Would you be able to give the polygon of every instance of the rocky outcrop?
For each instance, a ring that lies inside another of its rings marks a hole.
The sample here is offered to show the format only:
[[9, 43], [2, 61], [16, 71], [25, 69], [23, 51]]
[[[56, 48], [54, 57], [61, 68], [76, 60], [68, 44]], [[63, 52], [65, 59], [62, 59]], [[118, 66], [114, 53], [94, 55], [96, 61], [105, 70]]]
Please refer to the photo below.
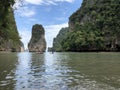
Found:
[[21, 46], [20, 51], [23, 52], [25, 51], [24, 45], [21, 41]]
[[48, 50], [46, 51], [51, 52], [53, 51], [53, 48], [52, 47], [48, 47]]
[[[99, 45], [100, 45], [101, 44], [102, 49], [97, 47], [98, 45], [94, 45], [96, 44], [90, 45], [89, 50], [112, 51], [120, 51], [120, 41], [119, 43], [120, 37], [120, 16], [119, 18], [120, 12], [117, 11], [120, 11], [120, 1], [114, 0], [83, 0], [82, 6], [74, 13], [70, 16], [69, 21], [69, 30], [71, 31], [79, 30], [79, 32], [90, 33], [92, 33], [94, 34], [96, 38], [102, 38], [102, 42]], [[93, 40], [94, 43], [96, 43], [100, 41], [99, 39], [97, 42]], [[96, 32], [100, 33], [102, 34], [96, 34]], [[88, 39], [89, 40], [90, 37], [86, 38], [86, 40]], [[86, 44], [88, 43], [88, 41], [86, 41]], [[83, 46], [81, 47], [85, 47], [87, 46]], [[77, 31], [75, 32], [78, 33]], [[90, 36], [89, 34], [87, 35]], [[86, 50], [88, 50], [87, 48]], [[89, 47], [89, 44], [88, 45]]]
[[5, 38], [0, 37], [0, 51], [4, 51], [15, 52], [19, 52], [24, 51], [24, 46], [22, 42], [20, 41], [21, 42], [17, 42], [17, 43], [10, 39], [8, 40], [3, 39]]
[[69, 28], [67, 27], [65, 28], [63, 28], [61, 29], [56, 37], [56, 38], [53, 39], [53, 45], [52, 50], [55, 51], [59, 52], [63, 51], [62, 46], [62, 41], [66, 38], [67, 32], [68, 34]]
[[[91, 21], [94, 19], [92, 18], [91, 17], [90, 11], [91, 12], [93, 11], [90, 9], [98, 4], [99, 6], [98, 2], [100, 1], [94, 0], [83, 0], [81, 7], [74, 13], [70, 16], [69, 21], [69, 26], [70, 30], [69, 28], [70, 31], [75, 29], [76, 25], [76, 24], [80, 23], [78, 24], [83, 24], [87, 22], [87, 21]], [[98, 8], [99, 8], [99, 7], [98, 6]]]
[[44, 52], [46, 49], [46, 44], [45, 35], [45, 31], [42, 25], [37, 24], [33, 26], [32, 29], [32, 36], [30, 41], [28, 45], [28, 48], [30, 52]]
[[[24, 47], [22, 46], [24, 45], [21, 46], [21, 41], [20, 40], [19, 33], [18, 33], [16, 24], [13, 11], [10, 7], [8, 10], [9, 11], [7, 15], [5, 17], [1, 18], [0, 25], [0, 51], [10, 51], [17, 52], [21, 51], [21, 47]], [[6, 13], [7, 12], [2, 12], [2, 14]]]
[[65, 35], [65, 37], [63, 33], [64, 39], [60, 34], [60, 32], [54, 40], [53, 44], [53, 48], [57, 51], [62, 49], [62, 51], [70, 51], [79, 52], [98, 51], [120, 51], [120, 13], [120, 12], [117, 11], [120, 11], [120, 1], [116, 0], [83, 0], [83, 2], [80, 8], [70, 16], [69, 21], [69, 31]]

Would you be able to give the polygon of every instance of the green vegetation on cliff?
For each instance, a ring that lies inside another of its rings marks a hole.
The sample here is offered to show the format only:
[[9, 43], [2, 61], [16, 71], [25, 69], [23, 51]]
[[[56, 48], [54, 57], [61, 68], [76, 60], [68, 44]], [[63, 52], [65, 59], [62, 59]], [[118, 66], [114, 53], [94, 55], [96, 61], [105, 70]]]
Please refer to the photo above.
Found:
[[64, 39], [61, 44], [62, 44], [62, 46], [63, 50], [68, 51], [86, 51], [91, 50], [89, 51], [95, 50], [93, 51], [98, 50], [104, 50], [104, 44], [105, 44], [104, 42], [103, 33], [98, 30], [94, 27], [90, 27], [88, 26], [92, 24], [89, 23], [87, 24], [85, 25], [87, 26], [83, 26], [77, 27], [75, 31], [72, 31], [67, 34], [67, 38]]
[[78, 12], [72, 13], [74, 14], [70, 16], [69, 22], [69, 26], [70, 30], [68, 34], [67, 33], [67, 38], [62, 41], [62, 48], [66, 51], [111, 51], [115, 50], [116, 51], [120, 50], [120, 0], [83, 0], [83, 2], [81, 8], [76, 11]]
[[14, 18], [14, 14], [12, 8], [10, 7], [14, 4], [14, 0], [9, 0], [5, 1], [1, 0], [0, 3], [0, 9], [1, 7], [0, 14], [0, 51], [20, 51], [21, 43], [19, 35], [17, 30], [16, 23]]
[[0, 26], [6, 27], [8, 25], [7, 20], [8, 22], [8, 16], [10, 15], [7, 15], [11, 12], [10, 8], [11, 10], [11, 6], [13, 6], [15, 2], [15, 0], [0, 0]]
[[[19, 37], [16, 25], [13, 12], [11, 8], [8, 10], [10, 11], [6, 18], [7, 22], [6, 20], [6, 24], [4, 27], [3, 23], [0, 27], [0, 36], [6, 39], [6, 40], [11, 39], [15, 41], [19, 41], [20, 37]], [[2, 23], [4, 22], [0, 22], [1, 23]]]
[[46, 49], [46, 44], [45, 35], [45, 31], [42, 25], [36, 24], [34, 26], [33, 24], [32, 31], [32, 36], [29, 43], [28, 44], [28, 48], [30, 52], [44, 52]]
[[68, 30], [68, 26], [67, 28], [62, 28], [56, 38], [54, 38], [53, 43], [53, 50], [56, 51], [63, 51], [62, 46], [61, 44], [64, 39], [66, 38], [66, 33], [67, 35], [69, 28]]

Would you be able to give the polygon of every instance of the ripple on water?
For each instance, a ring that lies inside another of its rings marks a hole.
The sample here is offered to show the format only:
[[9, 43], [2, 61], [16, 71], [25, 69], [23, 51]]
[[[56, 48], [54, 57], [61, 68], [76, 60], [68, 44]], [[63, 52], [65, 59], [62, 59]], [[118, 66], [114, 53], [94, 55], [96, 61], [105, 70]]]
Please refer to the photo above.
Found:
[[[68, 54], [59, 54], [61, 53], [53, 54], [46, 54], [38, 55], [40, 54], [23, 53], [19, 53], [18, 58], [17, 64], [13, 62], [12, 61], [13, 59], [11, 59], [11, 63], [12, 62], [11, 65], [16, 65], [16, 67], [15, 68], [11, 68], [11, 72], [9, 69], [9, 72], [5, 70], [1, 72], [3, 72], [5, 74], [0, 82], [0, 90], [2, 90], [1, 87], [5, 87], [5, 89], [3, 90], [13, 90], [120, 90], [120, 88], [115, 88], [115, 85], [119, 87], [120, 83], [120, 77], [118, 72], [119, 70], [119, 64], [118, 66], [119, 60], [117, 59], [114, 60], [118, 60], [116, 64], [112, 64], [113, 62], [114, 61], [109, 62], [103, 59], [97, 60], [92, 60], [95, 56], [91, 57], [93, 56], [91, 54], [86, 56], [86, 54], [78, 54], [74, 53]], [[110, 68], [104, 69], [107, 65], [111, 67], [112, 65], [117, 66], [110, 75], [108, 74], [109, 72], [106, 74], [106, 70], [107, 70]], [[102, 74], [103, 75], [98, 75], [99, 71], [93, 68], [97, 68], [104, 71], [100, 71]], [[12, 89], [6, 89], [9, 88], [13, 85]], [[85, 57], [89, 57], [90, 55], [90, 59]], [[100, 65], [101, 67], [99, 68], [99, 64]], [[99, 61], [103, 61], [102, 63]], [[103, 56], [104, 55], [100, 56], [103, 57]], [[107, 60], [109, 60], [108, 57]], [[99, 63], [98, 67], [97, 65]], [[103, 65], [104, 68], [102, 68]], [[115, 72], [114, 71], [116, 70], [116, 72]], [[116, 73], [116, 75], [114, 74], [115, 73]]]

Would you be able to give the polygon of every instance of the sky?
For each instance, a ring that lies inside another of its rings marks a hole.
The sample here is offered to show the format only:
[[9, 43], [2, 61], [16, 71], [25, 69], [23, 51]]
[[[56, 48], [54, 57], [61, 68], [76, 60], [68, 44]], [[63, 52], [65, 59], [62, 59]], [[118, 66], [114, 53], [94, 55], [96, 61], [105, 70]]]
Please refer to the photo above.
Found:
[[29, 41], [31, 37], [32, 27], [35, 24], [39, 24], [43, 25], [43, 26], [45, 30], [45, 36], [47, 43], [47, 47], [52, 47], [53, 39], [57, 35], [61, 28], [68, 27], [68, 24], [69, 18], [74, 12], [80, 8], [82, 1], [83, 0], [24, 0], [24, 1], [21, 6], [21, 4], [20, 2], [16, 2], [16, 5], [15, 3], [14, 8], [16, 8], [14, 12], [15, 14], [15, 18], [19, 34], [21, 38], [21, 40], [24, 44], [24, 45], [27, 50], [27, 46]]

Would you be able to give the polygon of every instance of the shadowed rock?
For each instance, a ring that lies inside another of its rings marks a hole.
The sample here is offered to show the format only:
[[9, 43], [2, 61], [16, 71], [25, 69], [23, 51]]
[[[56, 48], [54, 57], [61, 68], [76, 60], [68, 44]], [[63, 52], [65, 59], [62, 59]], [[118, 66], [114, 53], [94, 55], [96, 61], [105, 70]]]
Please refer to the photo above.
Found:
[[32, 36], [30, 41], [28, 45], [28, 48], [30, 52], [44, 52], [46, 49], [46, 44], [45, 35], [45, 31], [42, 25], [37, 24], [33, 26], [32, 29]]
[[[19, 52], [22, 50], [20, 49], [24, 47], [24, 46], [20, 40], [20, 38], [17, 28], [14, 16], [14, 12], [13, 12], [12, 8], [8, 7], [8, 13], [6, 14], [7, 13], [3, 10], [4, 11], [0, 10], [0, 14], [3, 14], [3, 18], [1, 15], [0, 18], [0, 51], [15, 52]], [[4, 5], [3, 7], [5, 7]]]

